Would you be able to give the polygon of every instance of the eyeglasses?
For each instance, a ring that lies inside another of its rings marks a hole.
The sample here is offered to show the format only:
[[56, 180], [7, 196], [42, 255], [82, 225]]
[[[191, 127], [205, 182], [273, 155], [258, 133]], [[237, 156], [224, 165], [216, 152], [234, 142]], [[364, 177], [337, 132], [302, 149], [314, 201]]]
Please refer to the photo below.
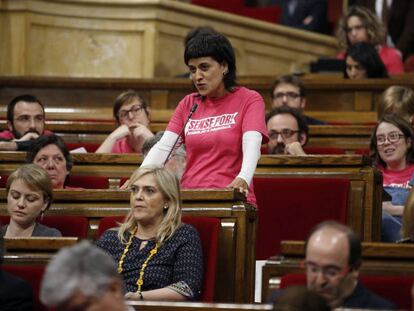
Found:
[[282, 129], [280, 132], [272, 130], [269, 133], [269, 138], [272, 140], [277, 140], [279, 135], [281, 135], [282, 139], [284, 140], [289, 138], [293, 136], [294, 134], [299, 132], [299, 130], [293, 130], [289, 129], [285, 128], [287, 129]]
[[396, 131], [392, 132], [391, 132], [386, 135], [380, 135], [376, 136], [376, 138], [377, 146], [381, 146], [385, 144], [387, 139], [389, 142], [390, 143], [397, 143], [400, 139], [405, 137], [404, 135]]
[[131, 114], [135, 117], [140, 111], [144, 109], [145, 108], [139, 105], [135, 105], [128, 110], [121, 110], [118, 112], [118, 116], [120, 120], [122, 120], [126, 119], [129, 115], [129, 113], [133, 113]]
[[278, 92], [273, 94], [273, 99], [280, 100], [284, 97], [286, 96], [288, 100], [294, 100], [300, 97], [300, 94], [293, 92], [285, 92], [287, 93], [282, 92]]
[[331, 279], [347, 274], [350, 270], [348, 266], [342, 268], [335, 266], [320, 266], [310, 262], [304, 261], [301, 262], [301, 267], [305, 269], [307, 274], [311, 275], [315, 275], [321, 273], [325, 278], [329, 278]]

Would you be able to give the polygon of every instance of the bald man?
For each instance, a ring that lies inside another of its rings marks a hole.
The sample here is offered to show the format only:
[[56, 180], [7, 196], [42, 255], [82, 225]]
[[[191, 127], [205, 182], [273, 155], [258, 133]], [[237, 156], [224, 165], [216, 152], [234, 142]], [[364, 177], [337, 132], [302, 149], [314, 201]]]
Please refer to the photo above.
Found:
[[308, 288], [325, 298], [331, 308], [355, 308], [378, 309], [397, 309], [392, 303], [380, 297], [367, 289], [358, 281], [359, 271], [361, 263], [361, 245], [360, 241], [353, 231], [348, 227], [337, 222], [329, 221], [320, 224], [313, 229], [306, 243], [306, 253], [305, 264]]

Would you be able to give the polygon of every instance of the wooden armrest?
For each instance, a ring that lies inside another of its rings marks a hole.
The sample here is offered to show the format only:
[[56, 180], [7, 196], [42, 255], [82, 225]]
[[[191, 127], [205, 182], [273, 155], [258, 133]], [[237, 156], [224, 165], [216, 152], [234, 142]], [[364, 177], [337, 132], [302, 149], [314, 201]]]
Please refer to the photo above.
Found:
[[8, 250], [25, 250], [23, 251], [32, 250], [42, 250], [46, 251], [54, 250], [56, 251], [63, 247], [68, 246], [75, 245], [78, 241], [78, 237], [32, 237], [28, 238], [4, 238], [5, 248]]

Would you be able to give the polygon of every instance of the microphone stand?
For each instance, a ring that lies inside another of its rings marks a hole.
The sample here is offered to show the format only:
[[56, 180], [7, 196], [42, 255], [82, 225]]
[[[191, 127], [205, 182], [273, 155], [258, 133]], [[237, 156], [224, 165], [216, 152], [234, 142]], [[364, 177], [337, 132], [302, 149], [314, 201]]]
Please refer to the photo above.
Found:
[[[185, 122], [181, 131], [173, 145], [164, 163], [164, 167], [165, 166], [169, 159], [177, 144], [182, 134], [184, 133], [185, 129], [186, 126], [189, 120], [198, 107], [198, 105], [194, 100], [194, 102], [190, 110], [190, 112]], [[202, 98], [202, 102], [203, 100], [205, 98]], [[198, 95], [197, 97], [199, 97]]]

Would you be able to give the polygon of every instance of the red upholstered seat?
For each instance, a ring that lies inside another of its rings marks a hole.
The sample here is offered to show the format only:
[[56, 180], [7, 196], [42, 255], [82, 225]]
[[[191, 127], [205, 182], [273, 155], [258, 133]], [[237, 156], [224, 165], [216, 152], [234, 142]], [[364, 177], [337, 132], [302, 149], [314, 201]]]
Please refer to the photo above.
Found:
[[[407, 310], [411, 308], [411, 287], [414, 280], [414, 276], [383, 275], [361, 275], [360, 280], [365, 286], [378, 295], [392, 302], [401, 309]], [[281, 279], [280, 288], [284, 288], [295, 285], [306, 285], [306, 278], [305, 274], [286, 274]]]
[[201, 301], [206, 302], [213, 302], [215, 294], [216, 272], [219, 235], [221, 224], [220, 219], [211, 217], [197, 217], [183, 216], [182, 221], [195, 227], [199, 233], [202, 245], [204, 262], [204, 274]]
[[82, 176], [70, 175], [67, 184], [68, 187], [76, 188], [93, 189], [108, 189], [109, 187], [109, 182], [107, 177], [91, 176]]
[[348, 179], [332, 178], [278, 178], [254, 177], [254, 187], [257, 200], [258, 210], [258, 224], [256, 248], [256, 260], [264, 260], [280, 252], [280, 240], [305, 240], [312, 227], [324, 220], [336, 220], [342, 223], [346, 223], [346, 213], [350, 183]]
[[7, 181], [8, 177], [8, 175], [1, 175], [0, 182], [0, 188], [5, 188], [6, 186]]
[[49, 309], [41, 303], [39, 297], [40, 290], [40, 286], [44, 271], [44, 266], [36, 265], [18, 265], [14, 266], [10, 265], [5, 265], [1, 267], [7, 272], [15, 276], [25, 280], [31, 285], [33, 291], [34, 305], [34, 311], [46, 311]]
[[39, 220], [40, 223], [50, 227], [58, 229], [62, 234], [62, 236], [67, 237], [77, 237], [82, 239], [86, 239], [88, 235], [89, 223], [87, 218], [81, 216], [55, 215], [44, 216], [43, 220]]
[[[95, 189], [108, 189], [109, 187], [109, 181], [107, 177], [93, 176], [84, 176], [70, 175], [67, 181], [67, 186], [71, 188]], [[8, 176], [6, 175], [2, 175], [0, 181], [0, 188], [5, 188], [7, 182]]]
[[65, 143], [68, 149], [68, 150], [72, 150], [77, 149], [82, 147], [86, 149], [88, 153], [93, 153], [99, 148], [100, 144], [96, 143], [78, 142], [69, 142]]
[[[216, 275], [217, 257], [219, 233], [220, 231], [221, 223], [218, 218], [208, 217], [201, 217], [183, 216], [182, 221], [195, 227], [199, 233], [202, 245], [204, 261], [204, 275], [201, 301], [206, 302], [214, 302]], [[107, 230], [116, 226], [123, 221], [123, 217], [117, 216], [113, 217], [106, 217], [101, 220], [97, 231], [96, 238], [98, 238]]]
[[[49, 227], [58, 229], [64, 237], [77, 237], [83, 239], [87, 238], [89, 226], [89, 223], [87, 218], [79, 216], [74, 216], [62, 215], [64, 216], [56, 215], [43, 216], [44, 218], [38, 222]], [[0, 225], [4, 225], [9, 223], [10, 217], [8, 216], [0, 216]]]
[[123, 222], [125, 217], [123, 216], [112, 216], [110, 217], [105, 217], [100, 220], [98, 228], [95, 235], [95, 239], [99, 239], [102, 234], [107, 230], [119, 226], [117, 225]]

